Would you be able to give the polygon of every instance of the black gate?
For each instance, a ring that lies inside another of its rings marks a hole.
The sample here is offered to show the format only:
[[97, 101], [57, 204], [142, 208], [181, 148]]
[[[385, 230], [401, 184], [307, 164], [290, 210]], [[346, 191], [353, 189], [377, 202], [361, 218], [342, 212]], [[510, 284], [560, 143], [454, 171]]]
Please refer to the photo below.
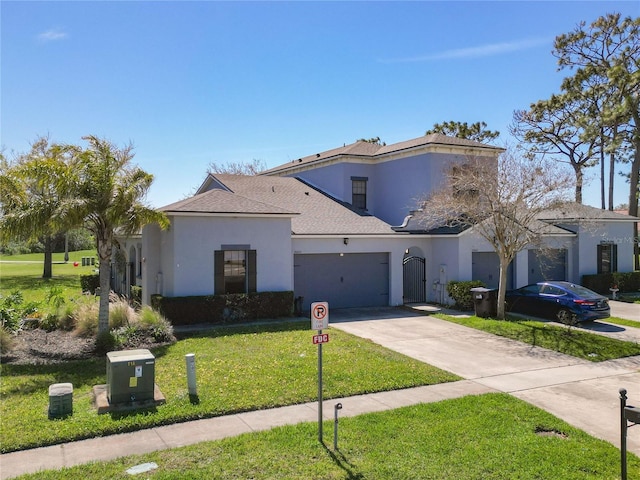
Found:
[[425, 259], [420, 257], [412, 256], [408, 256], [403, 259], [403, 299], [404, 303], [421, 303], [426, 302], [426, 290]]

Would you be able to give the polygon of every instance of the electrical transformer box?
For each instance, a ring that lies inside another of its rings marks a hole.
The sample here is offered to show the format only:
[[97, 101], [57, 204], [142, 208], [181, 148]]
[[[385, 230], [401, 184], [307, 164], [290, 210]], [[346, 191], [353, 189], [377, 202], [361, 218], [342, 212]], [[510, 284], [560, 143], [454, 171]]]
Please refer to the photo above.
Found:
[[148, 349], [107, 352], [107, 398], [110, 404], [116, 404], [154, 400], [155, 374], [155, 358]]

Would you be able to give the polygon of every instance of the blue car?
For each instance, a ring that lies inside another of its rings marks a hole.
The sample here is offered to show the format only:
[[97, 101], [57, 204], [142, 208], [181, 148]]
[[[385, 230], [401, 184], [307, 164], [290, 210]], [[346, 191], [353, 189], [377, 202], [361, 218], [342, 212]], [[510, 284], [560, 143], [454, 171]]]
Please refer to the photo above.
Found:
[[610, 317], [610, 308], [607, 298], [580, 285], [562, 281], [550, 281], [528, 285], [524, 287], [506, 292], [505, 307], [507, 311], [527, 314], [539, 317], [550, 318], [565, 324], [573, 325], [579, 322], [591, 321]]

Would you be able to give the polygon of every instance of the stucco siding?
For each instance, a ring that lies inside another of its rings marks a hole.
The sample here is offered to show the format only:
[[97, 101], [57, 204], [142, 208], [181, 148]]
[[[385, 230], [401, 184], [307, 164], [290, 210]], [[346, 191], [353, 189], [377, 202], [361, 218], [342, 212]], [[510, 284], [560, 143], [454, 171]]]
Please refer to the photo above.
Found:
[[162, 232], [161, 255], [166, 262], [161, 263], [164, 284], [162, 294], [166, 296], [209, 295], [214, 293], [214, 251], [221, 249], [222, 245], [232, 245], [245, 246], [257, 252], [257, 291], [277, 291], [292, 290], [293, 286], [290, 273], [292, 268], [290, 225], [290, 219], [273, 219], [247, 218], [240, 222], [235, 218], [178, 216], [172, 218], [172, 226], [170, 232]]
[[345, 186], [345, 164], [340, 163], [318, 168], [293, 175], [294, 176], [300, 178], [321, 189], [326, 193], [342, 201], [351, 202], [351, 192], [349, 189], [349, 198], [346, 197]]
[[142, 242], [142, 277], [141, 281], [142, 291], [142, 304], [150, 304], [150, 295], [162, 293], [159, 285], [157, 285], [158, 275], [162, 271], [161, 262], [162, 258], [161, 251], [161, 228], [156, 224], [151, 224], [143, 227]]
[[602, 243], [612, 243], [617, 245], [617, 271], [622, 272], [628, 272], [633, 271], [633, 227], [631, 222], [601, 222], [597, 224], [585, 224], [581, 226], [579, 231], [580, 235], [579, 252], [580, 258], [578, 274], [580, 278], [584, 275], [597, 273], [598, 266], [597, 263], [597, 246]]
[[[434, 153], [428, 153], [376, 164], [376, 191], [373, 199], [376, 216], [393, 225], [400, 225], [408, 213], [419, 206], [419, 201], [428, 194], [442, 188], [446, 181], [446, 175], [453, 164], [465, 162], [466, 157], [461, 155]], [[487, 161], [495, 162], [495, 158], [487, 157]]]

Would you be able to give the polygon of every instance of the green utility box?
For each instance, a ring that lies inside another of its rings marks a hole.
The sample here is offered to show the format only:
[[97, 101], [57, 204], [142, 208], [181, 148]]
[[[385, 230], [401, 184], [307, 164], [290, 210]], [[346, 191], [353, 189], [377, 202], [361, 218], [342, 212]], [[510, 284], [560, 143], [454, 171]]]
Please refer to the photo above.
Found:
[[49, 386], [49, 418], [60, 418], [72, 414], [73, 410], [73, 385], [70, 383], [59, 383], [57, 384], [53, 384]]
[[139, 402], [154, 400], [155, 375], [155, 358], [148, 349], [139, 349], [137, 350], [119, 351], [107, 353], [107, 399], [110, 404], [117, 404]]

